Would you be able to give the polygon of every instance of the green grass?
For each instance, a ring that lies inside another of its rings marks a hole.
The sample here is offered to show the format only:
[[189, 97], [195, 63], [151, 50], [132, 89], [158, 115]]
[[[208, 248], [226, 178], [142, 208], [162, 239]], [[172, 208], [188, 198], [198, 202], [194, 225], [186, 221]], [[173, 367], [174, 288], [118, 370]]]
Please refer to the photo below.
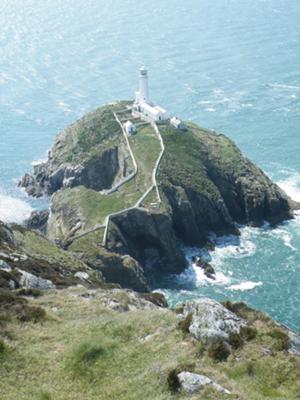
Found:
[[52, 150], [52, 156], [53, 164], [58, 166], [63, 162], [68, 162], [72, 164], [82, 163], [92, 158], [105, 150], [108, 144], [111, 145], [112, 140], [117, 142], [122, 138], [121, 128], [113, 116], [113, 112], [124, 108], [128, 102], [118, 102], [116, 103], [100, 107], [94, 111], [87, 114], [78, 121], [65, 129], [58, 138], [58, 142], [56, 141]]
[[165, 144], [166, 152], [161, 164], [159, 172], [160, 181], [164, 186], [168, 181], [175, 185], [190, 188], [214, 200], [218, 199], [220, 195], [219, 191], [209, 176], [210, 166], [213, 165], [214, 169], [218, 169], [221, 176], [224, 172], [231, 173], [238, 172], [243, 166], [243, 158], [238, 148], [227, 138], [223, 135], [214, 133], [191, 123], [186, 123], [187, 130], [183, 132], [171, 126], [164, 126], [160, 127], [163, 138]]
[[[107, 215], [133, 206], [142, 195], [152, 184], [152, 172], [160, 152], [160, 144], [153, 129], [150, 125], [138, 129], [136, 134], [130, 137], [130, 143], [138, 165], [138, 173], [135, 178], [125, 184], [117, 191], [108, 195], [104, 195], [91, 189], [88, 189], [81, 186], [71, 189], [62, 190], [54, 194], [53, 203], [58, 205], [61, 210], [68, 208], [72, 210], [78, 210], [77, 215], [81, 215], [82, 219], [84, 223], [82, 229], [76, 233], [79, 233], [93, 227], [97, 224], [103, 224]], [[70, 229], [73, 222], [70, 220]], [[63, 231], [60, 236], [64, 236]]]
[[[155, 400], [188, 399], [228, 399], [252, 400], [281, 399], [290, 400], [299, 398], [300, 388], [300, 359], [281, 351], [265, 356], [261, 350], [273, 342], [270, 333], [275, 327], [270, 322], [256, 320], [258, 334], [256, 338], [244, 343], [243, 347], [233, 351], [228, 360], [217, 363], [208, 356], [207, 347], [192, 340], [190, 336], [181, 332], [177, 327], [178, 321], [174, 312], [162, 309], [129, 311], [120, 313], [106, 308], [100, 296], [110, 296], [113, 301], [128, 303], [126, 292], [105, 292], [97, 289], [94, 297], [87, 297], [86, 289], [74, 288], [69, 290], [51, 291], [42, 297], [31, 301], [30, 305], [41, 306], [46, 309], [49, 318], [41, 323], [26, 322], [21, 324], [15, 320], [9, 323], [10, 339], [5, 345], [0, 364], [0, 386], [1, 400], [29, 399], [82, 400], [111, 400], [115, 399], [130, 400], [150, 399]], [[169, 389], [170, 371], [187, 370], [209, 376], [217, 382], [232, 391], [232, 395], [227, 397], [208, 389], [200, 395], [194, 397], [183, 393], [174, 393]], [[146, 340], [147, 335], [155, 335]]]

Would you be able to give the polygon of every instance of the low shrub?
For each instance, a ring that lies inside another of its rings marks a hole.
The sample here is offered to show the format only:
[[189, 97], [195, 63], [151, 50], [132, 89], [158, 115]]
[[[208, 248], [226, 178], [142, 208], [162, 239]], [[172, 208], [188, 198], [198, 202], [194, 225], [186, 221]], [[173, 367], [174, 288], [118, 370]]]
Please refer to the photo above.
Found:
[[202, 357], [206, 350], [206, 346], [200, 341], [197, 345], [196, 355], [199, 357]]
[[247, 341], [249, 341], [253, 340], [257, 336], [257, 332], [256, 328], [248, 326], [242, 326], [240, 330], [240, 334], [243, 339]]
[[167, 381], [168, 389], [173, 393], [179, 392], [178, 391], [180, 387], [180, 384], [178, 376], [178, 373], [181, 371], [176, 368], [171, 370], [170, 370], [167, 375]]
[[22, 302], [26, 302], [25, 298], [23, 301], [17, 297], [15, 293], [8, 289], [0, 288], [0, 307], [4, 307], [8, 305], [16, 304]]
[[278, 327], [279, 328], [276, 327], [268, 333], [275, 341], [274, 345], [273, 346], [274, 350], [279, 351], [283, 351], [288, 349], [290, 341], [288, 333], [287, 333]]
[[207, 350], [208, 354], [209, 357], [216, 361], [226, 361], [230, 354], [230, 349], [228, 344], [222, 340], [219, 340], [209, 345]]
[[106, 350], [103, 346], [99, 345], [93, 345], [86, 343], [84, 343], [79, 347], [75, 353], [75, 363], [81, 363], [92, 364], [96, 362], [98, 358], [105, 355], [106, 351]]
[[30, 296], [36, 298], [42, 296], [44, 294], [41, 290], [33, 288], [22, 288], [16, 292], [18, 296]]
[[15, 307], [15, 310], [17, 318], [20, 322], [33, 322], [35, 323], [40, 322], [46, 318], [46, 313], [44, 309], [38, 306], [19, 305]]
[[242, 337], [239, 333], [233, 332], [232, 331], [229, 335], [228, 342], [234, 349], [237, 349], [243, 346], [244, 342]]
[[6, 347], [4, 342], [1, 338], [0, 340], [0, 357], [5, 351]]
[[186, 334], [189, 333], [189, 328], [192, 322], [192, 313], [190, 313], [182, 320], [180, 320], [177, 326], [182, 332]]
[[50, 400], [52, 399], [51, 395], [47, 392], [42, 392], [40, 395], [39, 400]]

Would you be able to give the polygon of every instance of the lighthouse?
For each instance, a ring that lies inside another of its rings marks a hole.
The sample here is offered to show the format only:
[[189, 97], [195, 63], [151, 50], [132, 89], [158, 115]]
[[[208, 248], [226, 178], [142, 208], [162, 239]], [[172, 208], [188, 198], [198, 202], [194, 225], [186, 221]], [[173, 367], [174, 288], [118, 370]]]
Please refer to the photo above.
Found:
[[158, 121], [165, 121], [169, 119], [167, 111], [161, 107], [155, 105], [151, 102], [149, 97], [148, 78], [148, 72], [145, 66], [142, 66], [139, 71], [139, 90], [135, 94], [135, 100], [132, 111], [133, 115], [142, 119], [149, 122]]
[[139, 71], [139, 90], [140, 91], [136, 92], [136, 102], [139, 103], [149, 103], [149, 97], [148, 78], [148, 72], [145, 66], [142, 66]]

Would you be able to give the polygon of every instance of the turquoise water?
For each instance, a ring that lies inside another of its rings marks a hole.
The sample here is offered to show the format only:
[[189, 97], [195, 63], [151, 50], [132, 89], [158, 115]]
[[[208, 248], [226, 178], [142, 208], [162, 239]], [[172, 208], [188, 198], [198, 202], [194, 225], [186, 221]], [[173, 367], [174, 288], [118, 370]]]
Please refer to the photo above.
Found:
[[[47, 201], [29, 199], [16, 186], [19, 177], [31, 168], [31, 162], [45, 157], [58, 131], [96, 106], [118, 99], [131, 98], [136, 87], [138, 66], [145, 63], [150, 71], [150, 90], [152, 99], [175, 114], [226, 134], [234, 140], [248, 157], [260, 166], [294, 198], [300, 200], [300, 27], [300, 2], [296, 0], [220, 0], [213, 2], [206, 0], [150, 0], [116, 0], [109, 2], [102, 0], [26, 0], [2, 0], [0, 18], [0, 219], [20, 221], [34, 208], [43, 207]], [[275, 230], [244, 228], [241, 238], [223, 238], [218, 240], [217, 251], [208, 255], [217, 272], [217, 281], [206, 281], [198, 270], [191, 268], [182, 277], [168, 279], [170, 302], [198, 296], [207, 295], [217, 298], [242, 299], [268, 312], [276, 319], [300, 330], [300, 218], [282, 225]], [[199, 253], [199, 249], [187, 249], [187, 254]]]

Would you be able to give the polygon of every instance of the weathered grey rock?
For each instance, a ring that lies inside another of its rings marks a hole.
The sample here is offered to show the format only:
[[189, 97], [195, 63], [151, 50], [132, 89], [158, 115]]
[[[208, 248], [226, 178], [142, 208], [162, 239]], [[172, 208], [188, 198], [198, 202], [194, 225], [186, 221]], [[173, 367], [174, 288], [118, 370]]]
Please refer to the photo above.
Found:
[[289, 332], [288, 332], [290, 340], [288, 352], [291, 354], [295, 355], [300, 356], [300, 335], [294, 332], [289, 330]]
[[51, 289], [55, 288], [55, 285], [49, 280], [38, 277], [28, 272], [18, 269], [18, 270], [21, 274], [20, 280], [19, 283], [21, 287], [28, 288], [33, 288], [43, 290]]
[[219, 392], [227, 394], [230, 394], [230, 391], [226, 389], [212, 380], [206, 376], [193, 373], [185, 371], [181, 371], [178, 375], [179, 382], [182, 390], [192, 394], [196, 393], [202, 390], [207, 386], [211, 386], [212, 387]]
[[117, 253], [124, 254], [129, 254], [141, 263], [146, 274], [165, 273], [178, 273], [183, 271], [186, 267], [187, 263], [183, 253], [178, 244], [172, 225], [171, 217], [163, 213], [151, 212], [142, 208], [138, 208], [129, 210], [121, 214], [112, 217], [109, 230], [107, 247]]
[[0, 269], [4, 271], [11, 272], [12, 269], [10, 265], [3, 260], [0, 260]]
[[49, 216], [49, 210], [43, 210], [41, 211], [33, 211], [30, 216], [25, 222], [24, 224], [26, 228], [31, 229], [35, 229], [41, 231], [42, 233], [46, 233], [47, 227], [47, 223]]
[[89, 278], [89, 274], [85, 272], [81, 271], [77, 271], [79, 272], [76, 272], [74, 276], [82, 280], [87, 280]]
[[193, 337], [206, 343], [210, 343], [219, 340], [227, 340], [230, 333], [239, 333], [241, 327], [246, 325], [246, 321], [240, 318], [235, 314], [230, 311], [217, 301], [206, 298], [202, 298], [187, 303], [184, 307], [183, 313], [185, 317], [190, 314], [192, 314], [192, 320], [189, 327], [189, 331]]

